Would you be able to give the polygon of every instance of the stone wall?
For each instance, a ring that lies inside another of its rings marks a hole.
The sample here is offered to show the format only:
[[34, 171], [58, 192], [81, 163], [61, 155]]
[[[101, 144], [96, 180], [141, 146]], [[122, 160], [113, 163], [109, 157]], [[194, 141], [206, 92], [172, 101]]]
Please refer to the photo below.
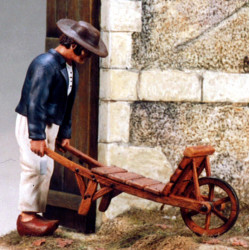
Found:
[[[102, 36], [109, 48], [109, 56], [101, 61], [100, 86], [99, 130], [99, 160], [108, 165], [116, 165], [152, 178], [167, 182], [182, 157], [185, 147], [200, 144], [205, 145], [209, 144], [215, 146], [216, 152], [211, 158], [213, 175], [226, 180], [236, 189], [241, 201], [248, 201], [248, 73], [248, 68], [244, 60], [248, 54], [248, 2], [243, 0], [239, 1], [209, 0], [192, 2], [181, 0], [170, 1], [162, 0], [144, 0], [140, 1], [126, 0], [102, 0], [101, 13]], [[151, 208], [159, 206], [159, 204], [128, 195], [122, 194], [112, 200], [110, 207], [105, 214], [111, 218], [128, 209], [132, 206]]]
[[249, 45], [248, 40], [248, 0], [231, 0], [227, 1], [221, 0], [207, 0], [203, 1], [197, 0], [190, 1], [178, 0], [142, 0], [142, 31], [133, 33], [133, 66], [137, 68], [142, 68], [179, 69], [203, 69], [224, 71], [232, 73], [244, 73], [243, 64], [245, 56], [248, 56], [248, 49]]

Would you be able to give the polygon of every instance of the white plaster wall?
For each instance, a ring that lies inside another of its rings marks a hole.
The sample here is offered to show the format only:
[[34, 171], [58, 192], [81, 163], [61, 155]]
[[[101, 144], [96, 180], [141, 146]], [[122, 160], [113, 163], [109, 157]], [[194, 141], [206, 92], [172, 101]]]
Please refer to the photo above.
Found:
[[4, 234], [15, 228], [16, 218], [19, 212], [17, 207], [19, 176], [19, 154], [17, 145], [14, 134], [15, 122], [16, 114], [14, 110], [19, 100], [22, 86], [28, 65], [35, 56], [45, 51], [46, 13], [46, 0], [0, 0], [0, 99], [1, 103], [0, 110], [0, 197], [0, 235]]

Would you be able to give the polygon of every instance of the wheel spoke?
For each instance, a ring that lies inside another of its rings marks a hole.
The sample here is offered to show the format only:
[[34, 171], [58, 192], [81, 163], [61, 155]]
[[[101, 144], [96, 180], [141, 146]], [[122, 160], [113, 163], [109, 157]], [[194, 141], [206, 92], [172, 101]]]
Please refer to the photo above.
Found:
[[210, 225], [211, 219], [211, 211], [210, 213], [206, 215], [205, 228], [207, 230], [208, 230]]
[[229, 219], [225, 216], [215, 208], [214, 209], [213, 207], [212, 212], [224, 222], [226, 223], [228, 220]]
[[213, 205], [216, 206], [217, 206], [230, 201], [229, 195], [228, 197], [225, 197], [221, 199], [214, 202]]
[[212, 201], [214, 198], [214, 184], [209, 184], [209, 201]]
[[209, 198], [207, 196], [203, 195], [201, 195], [202, 200], [205, 201], [209, 201]]

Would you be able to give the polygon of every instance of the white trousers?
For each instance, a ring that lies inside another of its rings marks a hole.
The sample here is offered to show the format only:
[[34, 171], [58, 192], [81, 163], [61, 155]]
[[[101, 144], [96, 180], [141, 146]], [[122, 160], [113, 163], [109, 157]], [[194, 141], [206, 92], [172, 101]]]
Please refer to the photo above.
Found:
[[[53, 160], [46, 155], [42, 157], [38, 156], [30, 150], [30, 141], [28, 134], [28, 128], [27, 117], [18, 114], [16, 121], [16, 127], [15, 132], [20, 151], [20, 156], [21, 174], [19, 192], [19, 199], [18, 210], [26, 212], [45, 212], [50, 181], [53, 172], [54, 166]], [[55, 146], [55, 141], [59, 129], [58, 125], [53, 124], [50, 126], [46, 126], [46, 144], [48, 148], [54, 150]]]

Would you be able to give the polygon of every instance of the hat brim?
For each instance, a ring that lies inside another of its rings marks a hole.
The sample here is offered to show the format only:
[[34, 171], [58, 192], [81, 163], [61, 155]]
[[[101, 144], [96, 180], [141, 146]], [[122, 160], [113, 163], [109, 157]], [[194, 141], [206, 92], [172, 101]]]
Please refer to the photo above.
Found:
[[85, 41], [71, 28], [76, 22], [76, 21], [69, 19], [62, 19], [57, 22], [57, 26], [60, 30], [63, 33], [74, 40], [77, 43], [91, 52], [101, 57], [106, 57], [108, 54], [107, 48], [101, 38], [100, 37], [99, 42], [97, 46], [95, 46], [95, 47]]

